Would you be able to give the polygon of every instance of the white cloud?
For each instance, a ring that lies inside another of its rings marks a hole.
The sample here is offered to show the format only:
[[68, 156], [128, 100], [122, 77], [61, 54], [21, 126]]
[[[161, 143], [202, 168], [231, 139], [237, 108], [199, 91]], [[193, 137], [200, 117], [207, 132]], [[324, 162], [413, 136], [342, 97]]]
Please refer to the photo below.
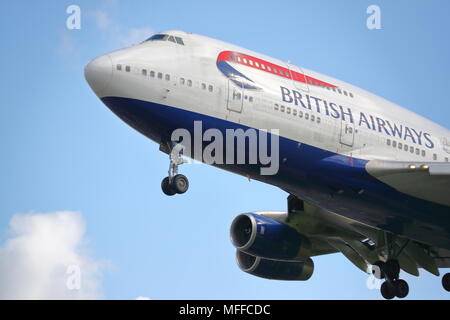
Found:
[[51, 213], [41, 213], [19, 214], [13, 216], [10, 222], [9, 236], [5, 243], [0, 247], [0, 299], [97, 299], [102, 298], [101, 278], [103, 269], [108, 263], [93, 258], [87, 251], [85, 233], [85, 224], [81, 213], [67, 211], [62, 211]]

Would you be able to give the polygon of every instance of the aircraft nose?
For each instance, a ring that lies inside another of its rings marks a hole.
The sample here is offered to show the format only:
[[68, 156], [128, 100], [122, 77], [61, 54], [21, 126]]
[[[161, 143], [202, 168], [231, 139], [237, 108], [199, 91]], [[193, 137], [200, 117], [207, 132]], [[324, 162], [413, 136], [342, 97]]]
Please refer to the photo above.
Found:
[[89, 85], [96, 94], [97, 96], [101, 97], [104, 92], [107, 88], [111, 80], [113, 71], [113, 66], [112, 61], [109, 55], [104, 55], [94, 59], [86, 65], [84, 73], [85, 74], [85, 78]]

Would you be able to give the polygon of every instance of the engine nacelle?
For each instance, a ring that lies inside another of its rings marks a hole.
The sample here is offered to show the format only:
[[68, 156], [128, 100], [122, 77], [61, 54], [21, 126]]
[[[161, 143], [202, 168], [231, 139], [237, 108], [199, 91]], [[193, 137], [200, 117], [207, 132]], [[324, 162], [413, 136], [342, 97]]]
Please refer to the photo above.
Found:
[[253, 256], [237, 250], [237, 262], [241, 270], [255, 276], [267, 279], [278, 280], [301, 281], [307, 280], [312, 276], [314, 269], [314, 262], [309, 258], [304, 261], [283, 261], [271, 260]]
[[302, 261], [310, 257], [306, 252], [310, 247], [310, 243], [308, 239], [299, 234], [296, 230], [285, 224], [254, 213], [248, 213], [237, 216], [234, 220], [231, 226], [230, 233], [232, 243], [238, 250], [249, 254], [253, 256], [261, 257], [274, 260], [288, 260], [286, 261], [297, 260]]

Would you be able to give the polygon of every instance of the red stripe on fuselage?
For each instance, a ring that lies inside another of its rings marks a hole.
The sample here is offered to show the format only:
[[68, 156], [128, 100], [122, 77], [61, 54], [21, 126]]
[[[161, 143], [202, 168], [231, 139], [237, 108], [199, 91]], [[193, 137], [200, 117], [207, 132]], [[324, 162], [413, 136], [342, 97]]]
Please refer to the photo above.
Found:
[[252, 56], [241, 53], [229, 51], [223, 51], [218, 55], [217, 62], [222, 61], [229, 61], [234, 63], [243, 65], [281, 77], [282, 77], [296, 81], [310, 84], [311, 85], [321, 86], [336, 87], [336, 86], [328, 83], [306, 75], [293, 71], [289, 69], [266, 61]]

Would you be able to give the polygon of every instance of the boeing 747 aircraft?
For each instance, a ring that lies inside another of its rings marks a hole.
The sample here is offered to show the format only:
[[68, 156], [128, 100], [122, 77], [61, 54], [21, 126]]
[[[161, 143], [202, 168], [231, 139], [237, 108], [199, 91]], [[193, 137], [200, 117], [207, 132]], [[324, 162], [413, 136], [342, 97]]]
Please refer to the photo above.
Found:
[[[111, 111], [136, 130], [160, 145], [160, 150], [169, 155], [169, 174], [162, 182], [163, 193], [170, 196], [186, 192], [189, 186], [188, 178], [178, 173], [179, 165], [190, 158], [281, 188], [289, 194], [285, 211], [244, 213], [236, 217], [231, 226], [231, 240], [237, 251], [237, 263], [244, 272], [260, 277], [279, 280], [306, 280], [311, 277], [314, 267], [311, 257], [340, 252], [358, 268], [382, 280], [381, 295], [387, 299], [406, 297], [409, 291], [408, 283], [399, 277], [401, 271], [418, 276], [420, 268], [439, 277], [439, 268], [450, 268], [450, 132], [445, 128], [389, 101], [340, 80], [221, 41], [183, 31], [167, 31], [152, 36], [140, 44], [98, 57], [85, 66], [85, 77], [93, 91]], [[450, 272], [441, 277], [443, 288], [450, 291]]]

